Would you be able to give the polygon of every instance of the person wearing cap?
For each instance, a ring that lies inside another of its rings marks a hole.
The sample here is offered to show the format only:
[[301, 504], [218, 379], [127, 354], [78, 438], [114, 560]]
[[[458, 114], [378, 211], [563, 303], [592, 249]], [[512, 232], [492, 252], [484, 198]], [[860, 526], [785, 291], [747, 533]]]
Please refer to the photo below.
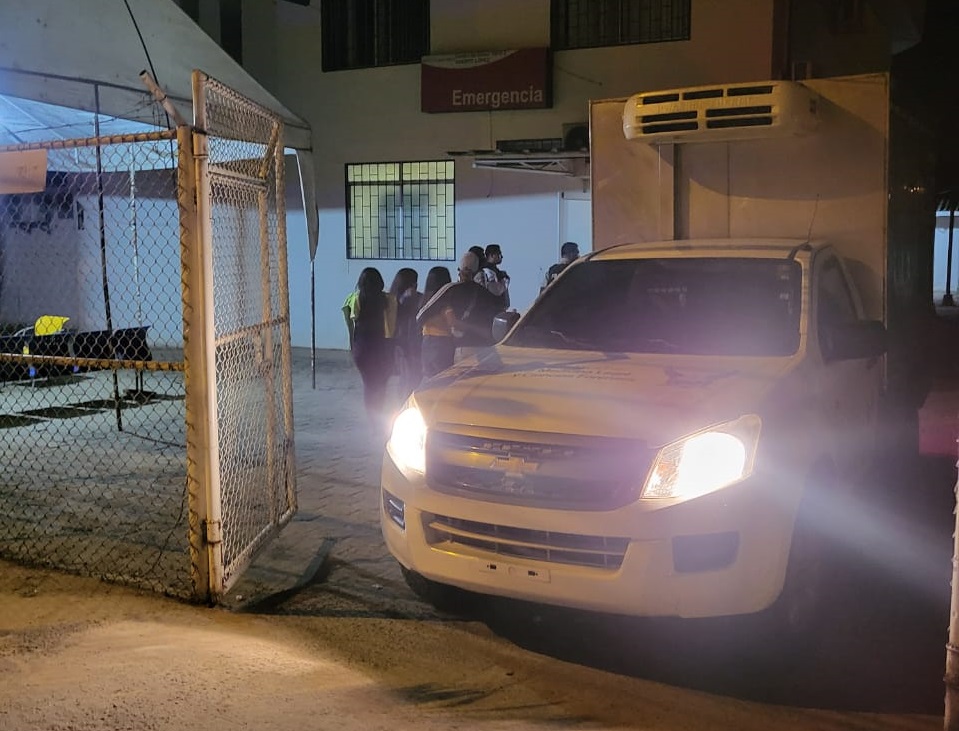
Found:
[[561, 245], [561, 257], [560, 261], [549, 268], [546, 275], [546, 280], [541, 290], [545, 289], [566, 267], [578, 258], [580, 254], [578, 244], [571, 241], [567, 241]]
[[481, 263], [480, 269], [473, 280], [485, 287], [490, 293], [499, 298], [501, 309], [507, 309], [510, 303], [508, 286], [510, 280], [506, 271], [500, 269], [499, 265], [503, 259], [501, 248], [499, 244], [493, 243], [486, 247], [484, 253], [485, 263]]
[[458, 280], [442, 287], [417, 313], [416, 322], [424, 328], [421, 355], [424, 378], [430, 378], [453, 364], [457, 347], [478, 347], [492, 344], [491, 330], [493, 317], [500, 309], [499, 299], [473, 280], [480, 269], [476, 254], [468, 250], [460, 259], [458, 270]]

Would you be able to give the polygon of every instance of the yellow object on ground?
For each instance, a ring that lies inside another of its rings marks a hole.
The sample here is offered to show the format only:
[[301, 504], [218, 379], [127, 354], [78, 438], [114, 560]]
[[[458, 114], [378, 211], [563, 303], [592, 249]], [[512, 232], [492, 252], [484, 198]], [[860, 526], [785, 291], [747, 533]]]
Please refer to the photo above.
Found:
[[50, 335], [61, 331], [64, 325], [71, 318], [67, 317], [46, 315], [42, 315], [36, 321], [34, 327], [34, 335]]

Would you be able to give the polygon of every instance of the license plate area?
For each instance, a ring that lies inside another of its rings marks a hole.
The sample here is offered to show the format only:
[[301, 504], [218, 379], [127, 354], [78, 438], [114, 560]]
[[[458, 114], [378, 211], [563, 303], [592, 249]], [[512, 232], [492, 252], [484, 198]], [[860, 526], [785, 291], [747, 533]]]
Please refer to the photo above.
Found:
[[549, 583], [551, 578], [549, 569], [535, 568], [502, 561], [485, 560], [476, 562], [481, 573], [506, 576], [516, 580], [525, 581], [533, 581], [543, 583]]

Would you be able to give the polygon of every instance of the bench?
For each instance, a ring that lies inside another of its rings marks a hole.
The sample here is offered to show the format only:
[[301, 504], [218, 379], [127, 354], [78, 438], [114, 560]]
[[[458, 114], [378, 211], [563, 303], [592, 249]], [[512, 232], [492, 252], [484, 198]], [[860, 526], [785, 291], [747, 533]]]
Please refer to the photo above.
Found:
[[150, 326], [123, 328], [113, 330], [85, 331], [73, 333], [71, 357], [103, 360], [106, 359], [152, 361], [153, 357], [147, 341], [147, 332]]
[[[36, 335], [31, 333], [0, 336], [0, 352], [21, 355], [27, 354], [70, 359], [151, 361], [153, 357], [147, 341], [147, 332], [150, 326], [135, 327], [93, 331], [63, 331], [46, 335]], [[94, 369], [98, 366], [31, 364], [22, 362], [0, 361], [0, 379], [5, 381], [61, 375]]]

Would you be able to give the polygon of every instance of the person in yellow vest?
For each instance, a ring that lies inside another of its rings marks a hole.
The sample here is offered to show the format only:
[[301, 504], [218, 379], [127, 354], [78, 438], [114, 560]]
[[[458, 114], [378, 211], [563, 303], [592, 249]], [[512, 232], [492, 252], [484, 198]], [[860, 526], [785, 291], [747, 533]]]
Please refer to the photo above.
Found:
[[396, 298], [384, 291], [384, 280], [377, 268], [367, 267], [361, 271], [354, 296], [350, 296], [344, 304], [344, 310], [349, 310], [349, 321], [351, 325], [351, 351], [353, 360], [361, 376], [364, 392], [364, 403], [369, 417], [375, 429], [379, 431], [385, 428], [387, 415], [385, 410], [388, 380], [393, 370], [394, 358], [392, 340], [396, 325], [397, 303]]

